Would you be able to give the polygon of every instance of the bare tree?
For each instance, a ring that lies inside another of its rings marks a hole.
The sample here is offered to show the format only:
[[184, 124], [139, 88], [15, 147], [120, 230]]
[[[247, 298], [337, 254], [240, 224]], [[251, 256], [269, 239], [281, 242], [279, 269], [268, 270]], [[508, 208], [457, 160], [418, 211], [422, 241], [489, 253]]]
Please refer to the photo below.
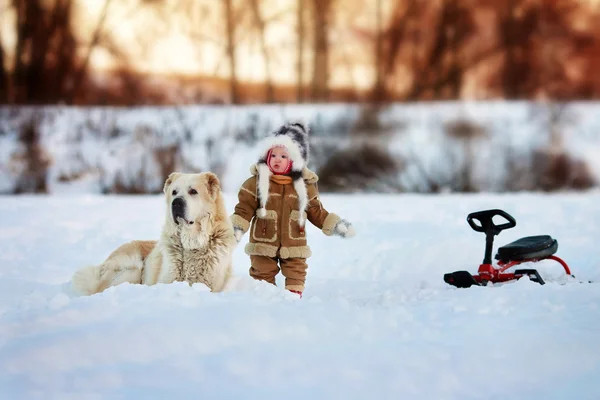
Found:
[[[214, 63], [213, 74], [215, 78], [225, 66], [229, 75], [228, 86], [228, 100], [218, 100], [238, 104], [244, 100], [239, 80], [238, 57], [238, 50], [241, 45], [255, 37], [252, 33], [259, 32], [260, 36], [262, 53], [267, 67], [266, 76], [272, 83], [272, 55], [269, 51], [264, 33], [272, 18], [265, 18], [261, 9], [259, 0], [189, 0], [185, 1], [169, 2], [168, 9], [168, 26], [177, 25], [177, 29], [185, 35], [196, 44], [196, 50], [200, 60], [204, 55], [203, 50], [205, 44], [209, 44], [213, 49], [217, 47], [218, 53], [216, 59], [211, 59], [210, 64]], [[274, 97], [274, 84], [270, 83], [267, 89], [270, 97]], [[219, 4], [218, 8], [213, 7], [215, 3]]]
[[[9, 81], [8, 70], [6, 64], [6, 59], [4, 46], [3, 44], [2, 31], [0, 28], [0, 104], [4, 104], [8, 103], [9, 97], [9, 87], [8, 85]], [[0, 26], [4, 26], [2, 25], [5, 24], [3, 17], [5, 15], [5, 11], [8, 9], [8, 5], [4, 1], [0, 1]]]
[[70, 76], [76, 64], [76, 42], [71, 25], [71, 15], [73, 7], [72, 0], [56, 0], [51, 7], [39, 1], [14, 0], [13, 4], [17, 15], [16, 28], [17, 37], [15, 53], [16, 60], [13, 72], [13, 78], [15, 93], [15, 103], [41, 103], [64, 100]]
[[[460, 98], [460, 94], [464, 72], [458, 62], [458, 52], [460, 51], [461, 37], [461, 30], [465, 29], [462, 23], [468, 21], [461, 21], [462, 16], [466, 14], [466, 19], [471, 17], [470, 13], [466, 12], [461, 15], [462, 11], [457, 0], [444, 0], [442, 8], [441, 29], [438, 30], [439, 36], [437, 45], [446, 49], [440, 48], [439, 61], [441, 73], [446, 75], [447, 93], [442, 92], [444, 86], [441, 85], [434, 87], [435, 94], [435, 98], [444, 98], [455, 99]], [[444, 61], [443, 52], [447, 53]]]
[[[385, 52], [380, 53], [380, 63], [382, 64], [380, 72], [384, 75], [379, 79], [386, 80], [394, 75], [396, 71], [396, 65], [400, 63], [401, 52], [403, 45], [411, 44], [413, 48], [416, 48], [417, 37], [413, 37], [409, 41], [408, 32], [409, 22], [418, 18], [418, 0], [408, 0], [408, 2], [396, 2], [390, 18], [389, 25], [381, 35], [380, 38], [385, 41]], [[421, 67], [417, 65], [417, 57], [413, 57], [410, 61], [412, 69], [416, 71]], [[413, 85], [416, 85], [416, 79], [413, 79]]]
[[[15, 55], [14, 65], [6, 66], [5, 48], [0, 50], [0, 101], [21, 104], [44, 104], [60, 102], [73, 103], [78, 91], [88, 74], [89, 60], [92, 51], [98, 45], [100, 29], [104, 21], [107, 7], [111, 0], [106, 0], [104, 14], [96, 28], [96, 33], [88, 48], [87, 56], [82, 60], [79, 54], [79, 41], [75, 33], [73, 15], [75, 4], [74, 0], [55, 0], [50, 2], [37, 0], [13, 0], [10, 5], [16, 16], [15, 27], [16, 41], [11, 53]], [[10, 98], [7, 93], [10, 87]]]
[[499, 16], [498, 33], [505, 56], [501, 74], [502, 91], [505, 98], [510, 99], [522, 98], [530, 89], [531, 80], [535, 74], [531, 69], [531, 53], [535, 50], [531, 48], [533, 34], [539, 29], [540, 15], [541, 7], [529, 5], [522, 0], [507, 0], [504, 4], [503, 9], [499, 10]]
[[329, 39], [328, 41], [330, 15], [332, 11], [332, 4], [333, 0], [313, 0], [312, 6], [314, 26], [313, 61], [312, 90], [312, 99], [318, 101], [326, 101], [329, 95], [328, 91], [329, 69]]
[[373, 92], [373, 100], [378, 102], [384, 100], [386, 97], [386, 93], [384, 81], [383, 44], [383, 9], [382, 0], [376, 0], [376, 27], [375, 50], [375, 69], [376, 73], [375, 84]]
[[8, 103], [9, 96], [8, 89], [9, 91], [8, 84], [8, 72], [6, 68], [5, 61], [5, 56], [4, 49], [2, 45], [2, 39], [0, 35], [0, 104]]
[[515, 67], [515, 48], [520, 38], [516, 37], [515, 27], [516, 23], [515, 18], [515, 0], [506, 0], [505, 6], [506, 8], [500, 26], [501, 31], [500, 33], [503, 39], [506, 54], [505, 55], [505, 59], [503, 75], [503, 86], [505, 96], [510, 99], [517, 97], [517, 93]]
[[[530, 60], [532, 72], [531, 77], [532, 82], [529, 95], [543, 92], [546, 96], [560, 100], [597, 98], [600, 93], [600, 81], [596, 72], [600, 66], [600, 25], [597, 12], [591, 12], [584, 3], [574, 0], [550, 0], [544, 6], [538, 9], [540, 21], [533, 47], [535, 51], [535, 58]], [[583, 24], [574, 24], [574, 20], [583, 21]], [[588, 26], [582, 30], [581, 26]], [[579, 72], [574, 74], [573, 69]]]
[[304, 96], [304, 81], [303, 70], [304, 56], [303, 58], [304, 46], [304, 0], [297, 0], [297, 10], [296, 8], [297, 24], [296, 28], [297, 36], [297, 62], [296, 66], [297, 72], [297, 83], [296, 87], [297, 93], [296, 98], [299, 103], [303, 102]]
[[266, 25], [261, 13], [259, 2], [259, 0], [249, 0], [256, 27], [258, 30], [260, 40], [261, 50], [265, 64], [266, 82], [266, 100], [269, 104], [275, 101], [274, 89], [271, 70], [271, 65], [270, 54], [266, 42]]
[[226, 39], [227, 37], [226, 51], [229, 63], [230, 81], [229, 83], [230, 87], [230, 102], [233, 104], [237, 104], [240, 100], [239, 95], [238, 82], [236, 70], [237, 66], [236, 59], [236, 42], [235, 38], [236, 30], [236, 24], [232, 0], [224, 0], [224, 7], [226, 23]]
[[105, 2], [100, 17], [99, 21], [96, 26], [91, 42], [89, 43], [87, 51], [82, 63], [76, 72], [75, 71], [74, 81], [71, 88], [69, 97], [72, 101], [76, 97], [81, 87], [82, 81], [86, 74], [92, 53], [99, 43], [101, 36], [102, 30], [108, 14], [108, 10], [112, 0], [105, 0]]
[[[425, 31], [419, 32], [422, 43], [412, 42], [413, 52], [409, 64], [413, 78], [412, 86], [404, 98], [410, 101], [424, 98], [439, 99], [454, 99], [460, 97], [460, 93], [464, 74], [474, 65], [478, 62], [477, 57], [468, 58], [464, 57], [466, 44], [474, 31], [474, 26], [473, 16], [469, 8], [469, 2], [464, 0], [443, 0], [438, 8], [428, 8], [423, 6], [424, 2], [414, 0], [395, 13], [395, 17], [390, 22], [391, 32], [387, 71], [389, 75], [394, 72], [394, 60], [399, 60], [400, 44], [407, 36], [409, 22], [421, 19], [420, 26], [427, 26]], [[432, 19], [425, 24], [421, 21], [427, 16]]]

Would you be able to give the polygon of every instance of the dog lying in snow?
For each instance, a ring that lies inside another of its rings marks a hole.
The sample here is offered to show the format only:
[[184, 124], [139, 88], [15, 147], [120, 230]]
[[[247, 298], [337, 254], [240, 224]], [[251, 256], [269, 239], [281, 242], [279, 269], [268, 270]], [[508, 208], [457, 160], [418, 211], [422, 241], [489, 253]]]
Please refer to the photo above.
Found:
[[76, 293], [86, 295], [99, 293], [110, 287], [126, 282], [149, 285], [179, 281], [186, 281], [191, 284], [196, 283], [203, 283], [214, 292], [223, 291], [232, 273], [231, 257], [236, 243], [231, 223], [225, 208], [219, 180], [216, 175], [210, 172], [195, 174], [174, 173], [170, 174], [164, 185], [167, 208], [166, 216], [161, 235], [158, 241], [134, 240], [119, 247], [100, 265], [85, 267], [75, 272], [72, 278], [72, 287]]

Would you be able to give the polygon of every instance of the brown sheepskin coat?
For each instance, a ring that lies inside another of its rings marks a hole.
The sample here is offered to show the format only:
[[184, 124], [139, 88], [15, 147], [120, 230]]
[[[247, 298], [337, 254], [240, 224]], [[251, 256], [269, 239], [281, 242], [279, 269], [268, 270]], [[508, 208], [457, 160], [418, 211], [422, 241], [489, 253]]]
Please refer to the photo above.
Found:
[[[270, 177], [269, 194], [268, 201], [266, 205], [267, 215], [261, 219], [256, 212], [259, 207], [257, 193], [257, 169], [254, 164], [251, 168], [252, 176], [244, 182], [238, 193], [238, 203], [231, 218], [233, 225], [245, 233], [249, 230], [250, 239], [245, 248], [246, 254], [284, 258], [307, 258], [311, 256], [311, 250], [307, 244], [306, 233], [299, 225], [299, 200], [290, 177], [274, 175]], [[340, 217], [333, 213], [329, 213], [320, 202], [317, 186], [318, 176], [305, 167], [302, 172], [302, 176], [306, 185], [308, 197], [308, 204], [305, 214], [305, 218], [318, 228], [326, 235], [331, 236]]]

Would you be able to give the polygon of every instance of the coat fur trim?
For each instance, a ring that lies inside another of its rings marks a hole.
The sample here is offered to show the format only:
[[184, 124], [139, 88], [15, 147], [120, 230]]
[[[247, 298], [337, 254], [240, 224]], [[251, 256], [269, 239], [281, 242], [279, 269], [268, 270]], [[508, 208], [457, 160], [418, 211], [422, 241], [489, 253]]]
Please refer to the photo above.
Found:
[[240, 229], [245, 233], [247, 232], [250, 226], [250, 223], [243, 218], [236, 214], [231, 215], [231, 221], [234, 228], [236, 228], [236, 227]]
[[269, 161], [264, 159], [264, 158], [270, 148], [277, 146], [284, 146], [288, 151], [289, 156], [291, 161], [293, 162], [292, 167], [292, 171], [301, 171], [306, 164], [306, 160], [302, 157], [302, 151], [299, 145], [288, 136], [282, 135], [274, 137], [270, 137], [264, 140], [261, 144], [260, 153], [261, 157], [260, 161]]
[[305, 216], [305, 211], [307, 207], [308, 203], [308, 197], [306, 185], [303, 179], [301, 178], [296, 180], [295, 180], [293, 184], [298, 196], [299, 200], [299, 211], [298, 209], [299, 214], [298, 223], [300, 227], [304, 227], [306, 221]]
[[308, 258], [313, 254], [308, 246], [282, 247], [278, 248], [277, 246], [261, 243], [247, 243], [245, 247], [245, 253], [248, 255], [264, 256], [272, 258], [277, 257], [277, 252], [279, 249], [279, 257], [283, 259], [294, 258]]
[[312, 256], [312, 252], [308, 246], [297, 246], [293, 247], [280, 247], [280, 256], [282, 259], [295, 258], [301, 258], [305, 259]]
[[327, 217], [325, 219], [323, 225], [322, 230], [325, 235], [330, 236], [333, 234], [335, 227], [337, 224], [341, 219], [337, 214], [333, 213], [329, 213]]
[[[306, 167], [305, 166], [302, 170], [302, 177], [306, 184], [314, 184], [318, 182], [319, 178], [317, 174], [311, 170]], [[258, 164], [252, 164], [249, 169], [251, 174], [255, 176], [259, 175], [258, 174]], [[255, 195], [255, 192], [250, 194]]]
[[277, 254], [278, 247], [277, 246], [261, 243], [254, 243], [248, 242], [245, 247], [245, 253], [248, 255], [267, 256], [265, 257], [275, 258]]
[[265, 163], [258, 163], [257, 166], [258, 173], [257, 184], [257, 190], [259, 202], [259, 207], [257, 211], [257, 216], [260, 218], [266, 218], [266, 204], [268, 200], [269, 194], [269, 188], [270, 184], [269, 179], [271, 175], [271, 171]]

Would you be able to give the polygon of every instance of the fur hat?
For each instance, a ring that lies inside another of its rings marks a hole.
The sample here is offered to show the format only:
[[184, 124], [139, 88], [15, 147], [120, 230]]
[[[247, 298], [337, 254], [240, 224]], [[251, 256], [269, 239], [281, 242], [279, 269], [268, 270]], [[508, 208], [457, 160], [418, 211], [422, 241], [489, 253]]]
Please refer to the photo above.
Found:
[[263, 140], [260, 146], [260, 157], [257, 164], [258, 176], [258, 192], [259, 208], [256, 214], [261, 218], [266, 217], [266, 205], [269, 194], [269, 181], [272, 173], [268, 165], [268, 161], [266, 157], [270, 149], [276, 146], [282, 146], [287, 149], [292, 165], [291, 171], [289, 173], [292, 179], [294, 187], [299, 197], [299, 224], [302, 228], [305, 222], [304, 215], [308, 202], [306, 185], [302, 176], [302, 172], [308, 163], [309, 151], [309, 146], [308, 131], [304, 125], [300, 123], [289, 123], [282, 126]]

